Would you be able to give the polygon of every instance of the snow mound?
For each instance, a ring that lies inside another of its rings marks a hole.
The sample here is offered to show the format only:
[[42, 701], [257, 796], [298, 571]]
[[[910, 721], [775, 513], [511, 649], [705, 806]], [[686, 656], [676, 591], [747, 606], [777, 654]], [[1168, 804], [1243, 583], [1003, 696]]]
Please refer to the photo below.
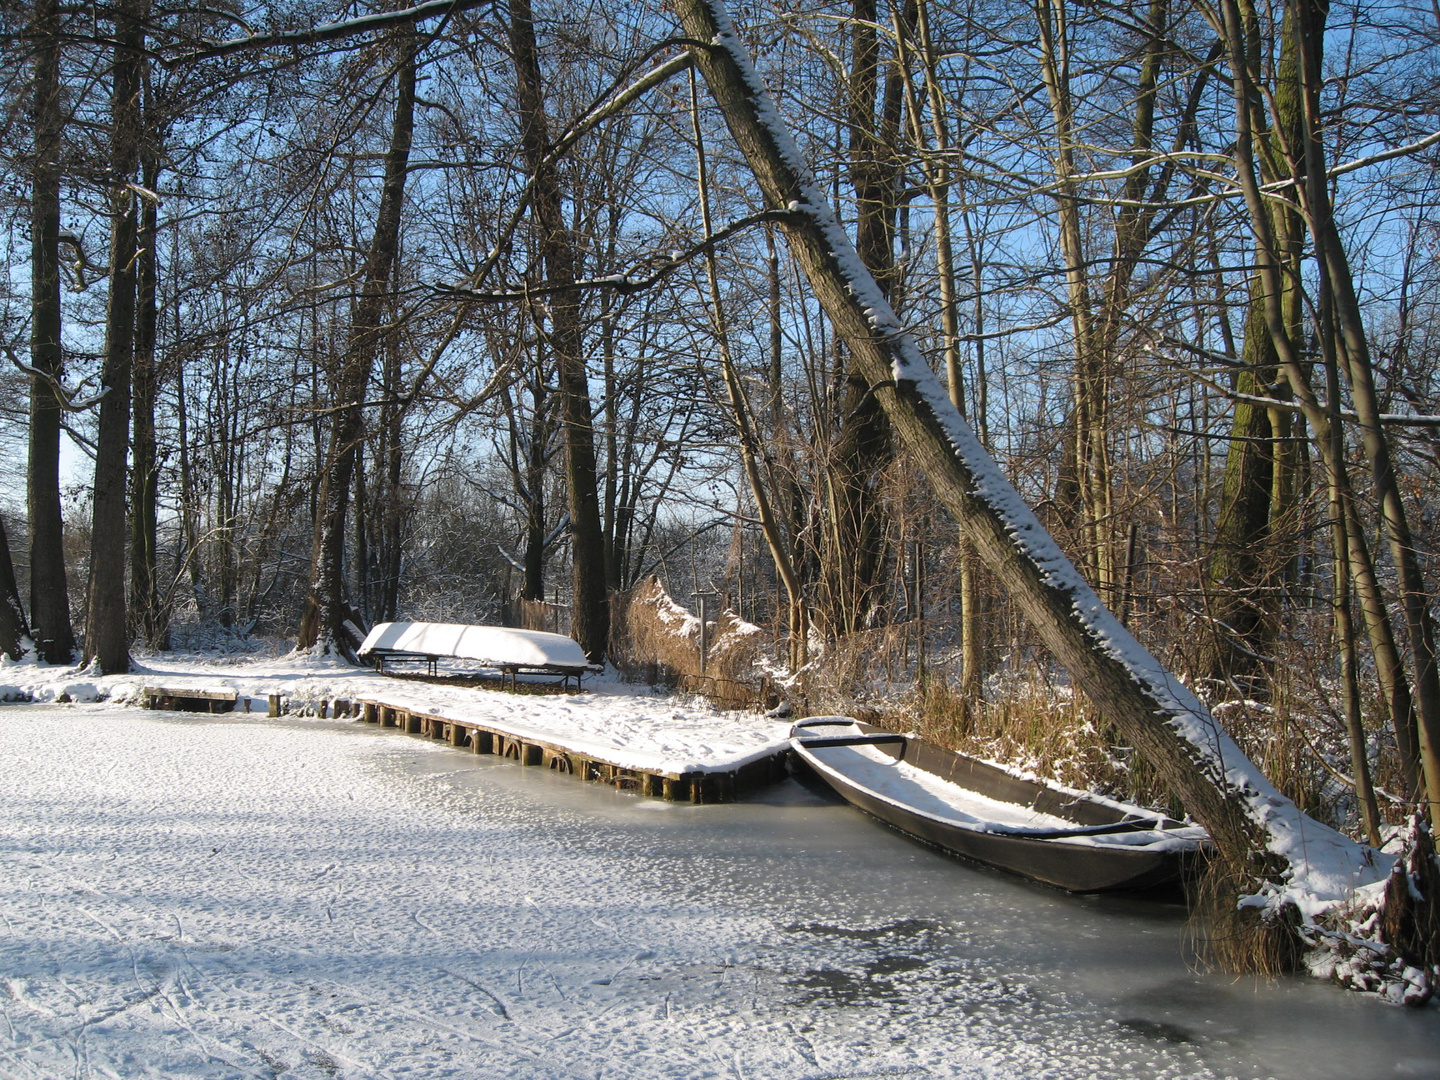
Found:
[[364, 656], [376, 650], [388, 650], [451, 657], [484, 663], [540, 667], [586, 668], [590, 662], [577, 642], [566, 636], [552, 633], [509, 628], [445, 623], [398, 621], [377, 624], [360, 646], [359, 655]]

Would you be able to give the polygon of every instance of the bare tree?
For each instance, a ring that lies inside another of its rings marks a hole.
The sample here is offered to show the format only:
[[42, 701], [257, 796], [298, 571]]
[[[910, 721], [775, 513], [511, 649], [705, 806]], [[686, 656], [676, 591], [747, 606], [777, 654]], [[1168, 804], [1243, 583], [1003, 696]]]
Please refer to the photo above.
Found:
[[1209, 831], [1236, 874], [1229, 889], [1256, 890], [1303, 871], [1302, 854], [1293, 862], [1284, 853], [1303, 836], [1348, 860], [1361, 878], [1367, 858], [1359, 846], [1305, 817], [1250, 764], [1201, 703], [1142, 648], [1097, 599], [1006, 480], [959, 415], [854, 252], [779, 117], [725, 11], [713, 0], [681, 0], [676, 9], [687, 34], [699, 43], [695, 57], [770, 206], [792, 210], [784, 225], [793, 252], [902, 438], [943, 501], [1052, 652], [1124, 735], [1157, 769]]
[[517, 96], [521, 126], [522, 153], [530, 173], [532, 210], [538, 233], [537, 245], [548, 285], [554, 290], [548, 303], [548, 341], [556, 359], [570, 521], [572, 564], [572, 634], [594, 663], [603, 660], [607, 647], [609, 624], [605, 569], [605, 544], [601, 525], [592, 416], [578, 293], [574, 290], [576, 255], [574, 239], [564, 217], [562, 192], [550, 151], [544, 91], [529, 0], [512, 0], [509, 11], [509, 39], [517, 76]]
[[63, 368], [60, 254], [61, 204], [60, 154], [65, 110], [60, 78], [61, 18], [58, 0], [36, 0], [32, 22], [35, 48], [32, 113], [34, 129], [31, 212], [31, 355], [29, 451], [27, 483], [29, 526], [31, 616], [39, 658], [51, 663], [70, 663], [75, 649], [65, 568], [59, 473], [62, 410], [57, 391]]
[[141, 197], [136, 188], [141, 145], [145, 23], [149, 12], [148, 0], [122, 0], [115, 9], [115, 22], [109, 198], [111, 222], [110, 261], [105, 350], [93, 496], [93, 516], [84, 657], [105, 674], [128, 672], [130, 632], [126, 601], [126, 488], [132, 369], [135, 345], [137, 257]]
[[372, 372], [385, 330], [382, 324], [398, 245], [414, 122], [417, 40], [413, 34], [403, 31], [396, 40], [396, 98], [389, 147], [386, 154], [382, 193], [372, 240], [361, 273], [361, 293], [352, 318], [336, 388], [337, 402], [320, 484], [309, 594], [301, 621], [297, 647], [334, 651], [352, 659], [363, 635], [352, 620], [345, 569], [348, 510], [358, 451], [365, 435], [364, 412]]

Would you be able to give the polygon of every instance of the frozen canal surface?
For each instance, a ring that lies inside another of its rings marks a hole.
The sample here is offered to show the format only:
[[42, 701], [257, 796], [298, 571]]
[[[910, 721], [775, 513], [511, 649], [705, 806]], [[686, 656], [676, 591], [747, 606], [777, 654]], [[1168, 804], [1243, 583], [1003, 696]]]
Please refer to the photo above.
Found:
[[1177, 908], [1059, 894], [940, 857], [791, 782], [749, 803], [702, 808], [643, 799], [353, 723], [196, 717], [96, 706], [2, 706], [0, 726], [0, 1077], [728, 1078], [758, 1080], [883, 1077], [1083, 1078], [1117, 1077], [1440, 1078], [1440, 1010], [1406, 1011], [1302, 979], [1267, 985], [1196, 974], [1187, 963], [1183, 915]]

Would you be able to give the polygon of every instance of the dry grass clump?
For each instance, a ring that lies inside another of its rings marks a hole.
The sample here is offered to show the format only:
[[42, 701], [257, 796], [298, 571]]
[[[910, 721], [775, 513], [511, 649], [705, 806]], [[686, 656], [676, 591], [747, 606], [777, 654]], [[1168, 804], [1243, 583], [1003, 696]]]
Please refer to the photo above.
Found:
[[733, 611], [725, 609], [714, 624], [706, 669], [708, 675], [729, 681], [749, 685], [755, 683], [758, 675], [765, 671], [769, 642], [761, 627], [743, 620]]
[[679, 686], [705, 695], [722, 708], [752, 707], [762, 695], [768, 641], [761, 628], [744, 621], [727, 608], [710, 626], [706, 668], [702, 675], [700, 660], [700, 619], [668, 595], [657, 577], [651, 576], [628, 592], [612, 598], [611, 657], [624, 672], [656, 685]]
[[1299, 969], [1306, 945], [1300, 934], [1301, 914], [1292, 903], [1277, 910], [1250, 905], [1241, 906], [1240, 897], [1255, 886], [1254, 867], [1239, 865], [1217, 856], [1212, 857], [1199, 881], [1192, 887], [1189, 932], [1196, 957], [1224, 972], [1255, 974], [1269, 979]]
[[[798, 712], [846, 714], [896, 730], [910, 730], [941, 746], [1031, 771], [1038, 776], [1183, 816], [1183, 808], [1153, 767], [1126, 744], [1089, 699], [1040, 661], [990, 678], [984, 701], [966, 700], [944, 661], [930, 663], [921, 679], [903, 669], [904, 648], [878, 631], [857, 635], [831, 647], [791, 683], [791, 699]], [[1212, 707], [1217, 718], [1268, 777], [1307, 814], [1343, 830], [1352, 824], [1356, 812], [1352, 789], [1342, 780], [1348, 758], [1344, 730], [1320, 700], [1289, 693], [1268, 702], [1227, 700]], [[898, 669], [892, 678], [886, 662]]]
[[1283, 703], [1271, 704], [1248, 700], [1230, 700], [1211, 705], [1211, 712], [1246, 754], [1276, 787], [1308, 815], [1330, 823], [1336, 816], [1333, 776], [1316, 753], [1315, 736], [1307, 732], [1303, 723]]
[[821, 646], [812, 640], [812, 661], [785, 681], [787, 699], [798, 714], [852, 715], [867, 722], [891, 709], [913, 689], [917, 678], [914, 663], [918, 654], [918, 632], [913, 624], [897, 623], [847, 635]]
[[642, 673], [649, 682], [673, 684], [679, 676], [696, 674], [699, 670], [700, 623], [697, 617], [672, 599], [654, 575], [637, 584], [626, 593], [616, 594], [611, 601], [612, 620], [611, 655], [617, 666], [637, 674]]
[[993, 686], [987, 701], [968, 701], [944, 678], [931, 678], [895, 702], [884, 714], [884, 726], [912, 730], [933, 743], [970, 755], [1029, 770], [1036, 775], [1069, 786], [1181, 814], [1177, 800], [1138, 753], [1117, 743], [1117, 736], [1087, 698], [1069, 686], [1052, 684], [1039, 677], [1008, 678], [1003, 687]]

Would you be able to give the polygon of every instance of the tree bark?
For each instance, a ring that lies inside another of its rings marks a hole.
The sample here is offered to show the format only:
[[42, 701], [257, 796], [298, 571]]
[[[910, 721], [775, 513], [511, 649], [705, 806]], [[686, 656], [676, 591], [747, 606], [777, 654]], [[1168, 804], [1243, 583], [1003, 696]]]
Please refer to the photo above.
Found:
[[[969, 419], [961, 358], [958, 293], [950, 205], [950, 191], [953, 180], [946, 156], [952, 151], [947, 104], [941, 89], [939, 60], [931, 35], [927, 0], [920, 0], [915, 11], [915, 28], [917, 32], [936, 160], [921, 162], [934, 215], [935, 253], [945, 380], [950, 400], [962, 417]], [[958, 567], [960, 614], [960, 725], [968, 731], [984, 698], [984, 637], [976, 559], [972, 545], [960, 530], [956, 560]], [[907, 103], [915, 146], [924, 147], [926, 140], [921, 121], [923, 110], [908, 75], [908, 66], [902, 54], [901, 63], [909, 95]], [[903, 53], [906, 46], [905, 28], [896, 21], [896, 39]], [[975, 346], [983, 351], [983, 338]]]
[[570, 518], [572, 565], [572, 634], [593, 663], [603, 662], [608, 646], [609, 624], [605, 568], [605, 545], [600, 511], [593, 425], [578, 292], [570, 287], [576, 279], [576, 241], [566, 223], [559, 177], [549, 156], [548, 127], [530, 0], [511, 0], [509, 38], [517, 76], [517, 99], [522, 128], [522, 152], [532, 180], [531, 207], [537, 229], [541, 261], [548, 284], [558, 290], [550, 296], [550, 345], [556, 358]]
[[965, 528], [981, 555], [1059, 661], [1209, 830], [1221, 852], [1257, 891], [1304, 873], [1303, 856], [1282, 853], [1324, 849], [1353, 867], [1357, 880], [1367, 877], [1368, 860], [1362, 847], [1306, 817], [1253, 766], [1200, 702], [1138, 644], [1098, 600], [1014, 490], [953, 407], [909, 334], [903, 329], [852, 249], [823, 191], [814, 183], [719, 0], [677, 0], [676, 7], [687, 35], [698, 42], [695, 57], [769, 206], [790, 211], [784, 227], [797, 261], [904, 442], [928, 476], [939, 497]]
[[[886, 557], [887, 514], [880, 493], [883, 471], [893, 457], [888, 421], [865, 381], [852, 367], [847, 373], [841, 400], [841, 418], [828, 472], [828, 547], [823, 564], [828, 622], [839, 632], [846, 634], [867, 628], [880, 600]], [[855, 247], [884, 293], [893, 299], [900, 283], [893, 252], [902, 162], [897, 148], [903, 109], [902, 81], [896, 68], [882, 82], [876, 0], [853, 0], [851, 30], [851, 76], [848, 91], [849, 176], [855, 197]], [[902, 0], [904, 23], [914, 22], [914, 2]]]
[[135, 342], [136, 260], [140, 200], [132, 188], [137, 177], [141, 139], [141, 89], [144, 63], [144, 23], [148, 13], [148, 0], [125, 0], [116, 7], [110, 174], [111, 243], [105, 350], [92, 503], [92, 537], [84, 654], [85, 663], [93, 663], [102, 675], [128, 672], [130, 632], [126, 602], [126, 488], [132, 368]]
[[402, 379], [401, 348], [397, 333], [391, 333], [388, 337], [383, 379], [384, 405], [380, 425], [380, 449], [377, 457], [383, 470], [379, 574], [380, 582], [378, 612], [378, 621], [392, 621], [397, 619], [405, 536], [406, 500], [403, 484], [404, 470], [404, 427], [405, 411], [399, 404]]
[[19, 661], [27, 652], [24, 641], [29, 634], [14, 572], [7, 533], [2, 516], [0, 516], [0, 652], [13, 660]]
[[31, 221], [31, 362], [29, 450], [27, 476], [32, 631], [40, 660], [61, 665], [73, 661], [75, 648], [64, 557], [63, 524], [59, 482], [59, 463], [62, 410], [54, 388], [63, 372], [61, 288], [59, 250], [61, 208], [59, 154], [64, 121], [60, 81], [60, 20], [58, 0], [36, 0], [32, 25], [35, 42], [33, 106], [34, 140]]
[[364, 406], [371, 375], [384, 330], [382, 324], [398, 245], [413, 127], [416, 75], [416, 42], [408, 32], [400, 40], [401, 55], [397, 71], [396, 102], [375, 231], [362, 272], [363, 286], [347, 339], [336, 392], [338, 397], [319, 490], [310, 586], [296, 646], [333, 651], [351, 660], [360, 642], [351, 615], [345, 569], [346, 525], [358, 449], [364, 437]]
[[[731, 416], [739, 440], [742, 468], [756, 506], [756, 515], [772, 561], [786, 594], [789, 633], [792, 649], [792, 670], [795, 666], [794, 648], [807, 632], [802, 589], [787, 540], [781, 529], [760, 466], [760, 444], [752, 410], [731, 351], [729, 329], [724, 309], [714, 248], [707, 246], [705, 260], [712, 328], [719, 350], [722, 375]], [[689, 72], [692, 129], [696, 142], [698, 193], [704, 239], [708, 241], [714, 236], [710, 206], [710, 191], [703, 131], [700, 123], [695, 71]]]
[[[1345, 503], [1350, 494], [1336, 479], [1334, 470], [1330, 470], [1328, 496], [1334, 575], [1332, 605], [1340, 651], [1340, 669], [1345, 717], [1352, 764], [1352, 780], [1367, 841], [1378, 848], [1382, 842], [1380, 830], [1382, 823], [1372, 783], [1360, 691], [1355, 629], [1350, 606], [1350, 573], [1349, 542]], [[1339, 462], [1344, 460], [1344, 439], [1340, 415], [1340, 380], [1334, 337], [1332, 306], [1327, 283], [1322, 278], [1318, 312], [1330, 415], [1331, 458]]]
[[1056, 209], [1074, 342], [1075, 357], [1070, 461], [1065, 462], [1072, 475], [1078, 508], [1078, 529], [1082, 560], [1101, 596], [1111, 598], [1113, 583], [1111, 483], [1109, 473], [1109, 405], [1110, 357], [1098, 350], [1077, 185], [1072, 93], [1069, 63], [1069, 34], [1065, 0], [1036, 0], [1036, 15], [1041, 51], [1041, 71], [1055, 127], [1056, 143], [1054, 166], [1057, 190]]

